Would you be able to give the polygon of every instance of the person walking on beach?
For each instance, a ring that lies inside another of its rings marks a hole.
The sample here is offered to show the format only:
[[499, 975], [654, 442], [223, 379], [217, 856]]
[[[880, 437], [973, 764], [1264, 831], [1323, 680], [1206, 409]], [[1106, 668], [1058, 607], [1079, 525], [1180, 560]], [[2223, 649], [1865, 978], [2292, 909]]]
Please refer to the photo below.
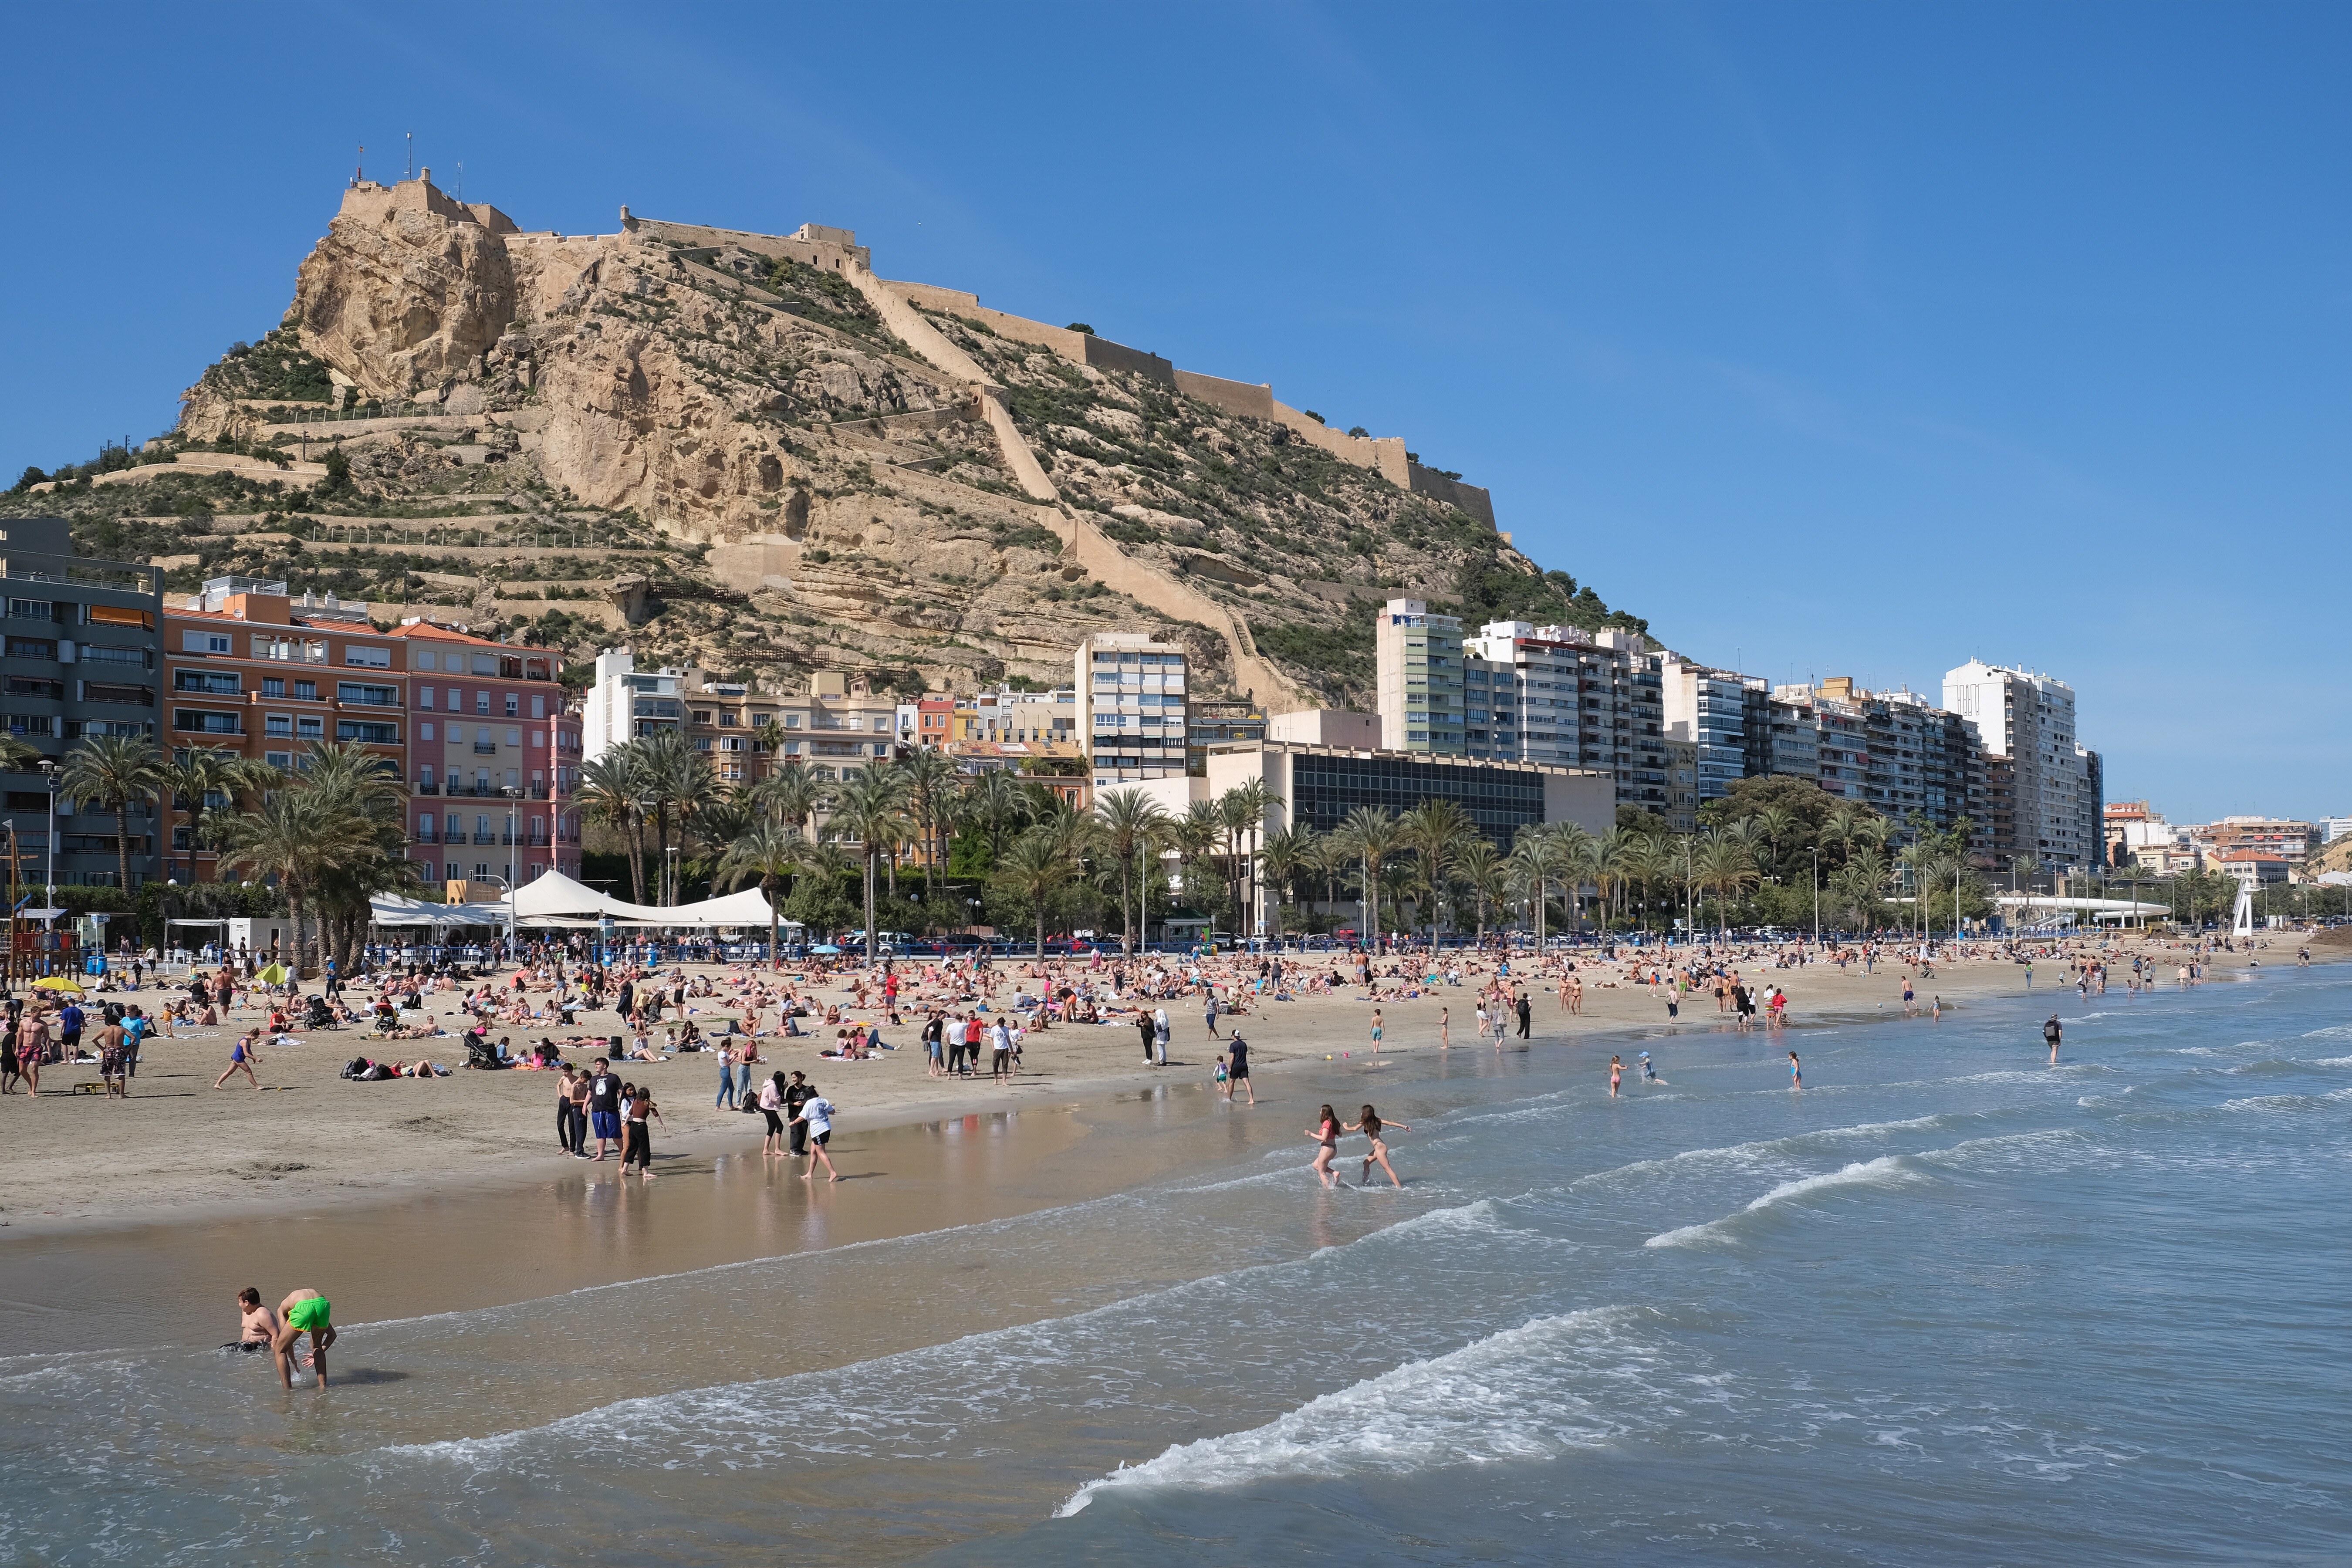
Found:
[[721, 1044], [718, 1052], [718, 1061], [720, 1071], [719, 1089], [714, 1102], [714, 1109], [735, 1110], [738, 1104], [738, 1092], [733, 1079], [734, 1050], [730, 1044]]
[[1158, 1008], [1153, 1013], [1153, 1042], [1157, 1056], [1156, 1066], [1164, 1067], [1168, 1064], [1168, 1052], [1171, 1033], [1171, 1026], [1165, 1009]]
[[1392, 1126], [1401, 1131], [1411, 1131], [1410, 1124], [1400, 1122], [1384, 1124], [1372, 1105], [1367, 1102], [1362, 1107], [1355, 1131], [1364, 1133], [1370, 1141], [1370, 1150], [1364, 1157], [1360, 1184], [1368, 1185], [1370, 1170], [1375, 1161], [1389, 1176], [1393, 1186], [1401, 1190], [1402, 1184], [1388, 1158], [1388, 1149], [1382, 1135], [1385, 1126]]
[[1441, 1007], [1440, 1023], [1441, 1048], [1450, 1048], [1450, 1008]]
[[1216, 1025], [1219, 1010], [1214, 984], [1204, 985], [1204, 1018], [1208, 1032], [1212, 1038], [1218, 1037]]
[[606, 1156], [606, 1144], [617, 1145], [625, 1153], [625, 1145], [622, 1144], [621, 1081], [612, 1071], [607, 1058], [597, 1058], [593, 1065], [595, 1070], [589, 1081], [588, 1109], [592, 1132], [598, 1143], [598, 1150], [592, 1159], [602, 1162]]
[[1798, 1055], [1793, 1049], [1788, 1053], [1792, 1089], [1802, 1089], [1801, 1063]]
[[1378, 1058], [1383, 1035], [1383, 1016], [1381, 1009], [1376, 1007], [1373, 1012], [1370, 1032], [1370, 1037], [1373, 1057]]
[[1248, 1097], [1247, 1103], [1255, 1107], [1254, 1087], [1251, 1082], [1248, 1042], [1236, 1033], [1229, 1041], [1229, 1061], [1226, 1098], [1230, 1100], [1236, 1087], [1245, 1089]]
[[2042, 1028], [2043, 1038], [2050, 1047], [2049, 1066], [2057, 1065], [2063, 1030], [2059, 1017], [2053, 1014], [2046, 1022]]
[[835, 1108], [811, 1085], [806, 1098], [795, 1117], [795, 1121], [806, 1128], [807, 1167], [802, 1174], [803, 1180], [812, 1179], [817, 1162], [823, 1161], [831, 1181], [837, 1183], [841, 1178], [827, 1151]]
[[231, 1063], [212, 1087], [221, 1089], [227, 1079], [239, 1071], [243, 1071], [257, 1092], [261, 1088], [253, 1071], [253, 1066], [258, 1060], [255, 1051], [259, 1033], [258, 1028], [239, 1038], [233, 1047]]
[[339, 1337], [331, 1321], [331, 1303], [315, 1289], [303, 1288], [292, 1291], [282, 1302], [278, 1314], [281, 1325], [272, 1344], [282, 1386], [291, 1390], [295, 1346], [303, 1333], [310, 1333], [311, 1341], [310, 1361], [317, 1378], [317, 1387], [328, 1387], [327, 1351]]
[[638, 1166], [641, 1178], [649, 1180], [655, 1173], [650, 1170], [650, 1121], [662, 1120], [658, 1110], [652, 1101], [649, 1089], [639, 1085], [628, 1102], [625, 1124], [626, 1138], [622, 1161], [622, 1173], [625, 1177], [633, 1160]]
[[805, 1083], [803, 1074], [796, 1069], [790, 1073], [782, 1096], [783, 1119], [789, 1139], [787, 1152], [790, 1157], [801, 1157], [805, 1153], [806, 1124], [798, 1119], [802, 1106], [814, 1096], [814, 1090]]
[[1528, 994], [1523, 987], [1517, 994], [1515, 1005], [1518, 1025], [1518, 1039], [1529, 1039], [1532, 1008]]
[[766, 1130], [763, 1144], [763, 1156], [782, 1155], [785, 1152], [786, 1142], [785, 1125], [782, 1117], [787, 1083], [783, 1073], [778, 1070], [760, 1088], [758, 1104], [763, 1117]]
[[1332, 1107], [1327, 1103], [1320, 1107], [1318, 1126], [1306, 1131], [1305, 1135], [1318, 1142], [1318, 1145], [1311, 1168], [1327, 1189], [1338, 1185], [1336, 1176], [1330, 1167], [1341, 1129]]

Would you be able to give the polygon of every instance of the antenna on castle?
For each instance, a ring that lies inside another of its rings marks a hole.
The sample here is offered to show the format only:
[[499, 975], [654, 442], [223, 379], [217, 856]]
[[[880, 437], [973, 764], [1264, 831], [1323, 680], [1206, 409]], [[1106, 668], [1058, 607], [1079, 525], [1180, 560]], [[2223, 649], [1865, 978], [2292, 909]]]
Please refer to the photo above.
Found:
[[414, 132], [405, 132], [407, 161], [404, 179], [411, 179], [415, 177], [414, 145]]
[[363, 182], [363, 164], [364, 144], [358, 144], [352, 183], [354, 186]]
[[462, 202], [463, 195], [463, 165], [461, 160], [457, 164], [457, 177], [454, 194], [456, 199]]

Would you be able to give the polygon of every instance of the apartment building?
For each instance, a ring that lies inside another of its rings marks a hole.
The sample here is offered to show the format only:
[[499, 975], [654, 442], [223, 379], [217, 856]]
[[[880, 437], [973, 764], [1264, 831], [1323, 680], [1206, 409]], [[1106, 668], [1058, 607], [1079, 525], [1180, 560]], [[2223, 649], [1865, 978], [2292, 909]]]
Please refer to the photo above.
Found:
[[1465, 754], [1464, 643], [1460, 618], [1429, 613], [1424, 601], [1402, 597], [1388, 602], [1375, 620], [1377, 704], [1385, 750], [1456, 756]]
[[1942, 706], [1967, 721], [1982, 752], [2009, 758], [2014, 767], [2012, 837], [1995, 846], [1996, 853], [2068, 868], [2095, 864], [2105, 840], [2098, 822], [2099, 800], [2093, 775], [2100, 770], [2095, 754], [2076, 743], [2075, 695], [2070, 685], [2042, 674], [1974, 659], [1945, 674]]
[[1671, 655], [1661, 660], [1662, 706], [1666, 737], [1696, 746], [1697, 789], [1701, 804], [1727, 796], [1737, 781], [1762, 769], [1762, 760], [1769, 756], [1769, 694], [1762, 679], [1696, 665]]
[[1074, 656], [1077, 733], [1088, 750], [1097, 790], [1109, 784], [1185, 774], [1189, 759], [1189, 668], [1184, 648], [1130, 633], [1095, 633], [1079, 641]]
[[394, 665], [407, 672], [413, 858], [437, 880], [502, 879], [519, 886], [554, 869], [576, 878], [580, 870], [580, 826], [576, 797], [586, 756], [583, 716], [566, 703], [556, 654], [478, 637], [462, 629], [413, 617], [387, 635]]
[[2320, 843], [2318, 825], [2309, 821], [2233, 815], [2210, 824], [2188, 829], [2192, 843], [2201, 851], [2216, 858], [2247, 850], [2300, 864]]
[[1662, 658], [1639, 634], [1496, 621], [1464, 642], [1465, 658], [1488, 671], [1489, 757], [1609, 772], [1619, 803], [1663, 812], [1669, 805], [1670, 763], [1664, 731]]
[[680, 731], [685, 725], [681, 672], [671, 670], [638, 673], [630, 649], [601, 651], [594, 661], [594, 678], [583, 701], [583, 761], [597, 762], [616, 746], [659, 732]]
[[1078, 743], [1078, 709], [1076, 687], [1057, 688], [1045, 692], [1016, 691], [1006, 684], [992, 690], [981, 691], [969, 699], [952, 699], [949, 738], [958, 742]]
[[[160, 573], [147, 565], [77, 555], [64, 518], [0, 519], [0, 587], [5, 587], [5, 726], [12, 737], [38, 748], [41, 761], [5, 774], [5, 811], [29, 879], [45, 880], [51, 873], [61, 886], [115, 886], [121, 876], [114, 813], [76, 813], [69, 799], [55, 798], [57, 838], [51, 841], [52, 780], [65, 752], [84, 737], [111, 735], [157, 737], [163, 605]], [[134, 804], [131, 814], [130, 877], [134, 888], [163, 870], [153, 803]]]
[[[169, 746], [176, 757], [197, 749], [250, 758], [289, 772], [307, 764], [309, 746], [324, 742], [356, 743], [384, 758], [393, 777], [405, 779], [409, 771], [404, 649], [398, 638], [378, 631], [369, 620], [369, 605], [305, 594], [298, 602], [283, 581], [229, 574], [206, 581], [198, 594], [165, 610], [163, 659], [170, 707]], [[192, 802], [173, 803], [170, 858], [185, 867], [191, 879], [213, 875], [216, 851], [191, 843]], [[221, 795], [205, 803], [206, 809], [226, 807], [229, 800]]]
[[714, 771], [722, 783], [736, 786], [751, 784], [780, 765], [806, 766], [814, 779], [830, 783], [851, 777], [876, 763], [897, 757], [901, 744], [919, 744], [923, 704], [902, 704], [887, 693], [875, 693], [866, 679], [835, 671], [813, 671], [807, 692], [785, 694], [761, 691], [745, 684], [711, 679], [701, 671], [679, 674], [686, 731], [695, 750], [709, 754]]

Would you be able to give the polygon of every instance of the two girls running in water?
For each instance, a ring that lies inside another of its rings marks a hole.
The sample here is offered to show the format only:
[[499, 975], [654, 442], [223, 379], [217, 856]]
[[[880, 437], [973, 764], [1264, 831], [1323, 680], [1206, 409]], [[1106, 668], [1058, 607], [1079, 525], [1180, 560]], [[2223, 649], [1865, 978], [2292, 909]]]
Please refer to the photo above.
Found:
[[1317, 1126], [1306, 1131], [1304, 1135], [1318, 1142], [1318, 1149], [1311, 1167], [1327, 1188], [1340, 1184], [1331, 1168], [1339, 1138], [1348, 1132], [1361, 1132], [1370, 1140], [1370, 1147], [1364, 1158], [1359, 1184], [1368, 1184], [1371, 1169], [1376, 1161], [1398, 1189], [1402, 1185], [1389, 1160], [1387, 1145], [1382, 1135], [1386, 1126], [1410, 1131], [1410, 1123], [1384, 1123], [1370, 1102], [1362, 1105], [1358, 1122], [1349, 1127], [1340, 1123], [1331, 1104], [1321, 1105]]

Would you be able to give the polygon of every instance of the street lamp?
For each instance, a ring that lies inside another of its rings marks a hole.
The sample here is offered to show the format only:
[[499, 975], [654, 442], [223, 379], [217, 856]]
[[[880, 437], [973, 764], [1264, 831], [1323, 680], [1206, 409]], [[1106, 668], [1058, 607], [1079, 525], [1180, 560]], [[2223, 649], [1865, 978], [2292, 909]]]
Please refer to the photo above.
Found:
[[57, 833], [56, 821], [59, 778], [58, 764], [56, 760], [44, 757], [37, 764], [43, 776], [47, 792], [47, 868], [45, 907], [54, 909], [56, 905], [55, 863]]
[[499, 881], [506, 895], [507, 917], [507, 939], [511, 958], [515, 941], [515, 913], [512, 880], [490, 873], [486, 879]]
[[1814, 945], [1818, 948], [1821, 944], [1821, 929], [1820, 908], [1821, 879], [1819, 861], [1820, 848], [1818, 844], [1811, 847], [1813, 862], [1812, 875], [1814, 897]]

